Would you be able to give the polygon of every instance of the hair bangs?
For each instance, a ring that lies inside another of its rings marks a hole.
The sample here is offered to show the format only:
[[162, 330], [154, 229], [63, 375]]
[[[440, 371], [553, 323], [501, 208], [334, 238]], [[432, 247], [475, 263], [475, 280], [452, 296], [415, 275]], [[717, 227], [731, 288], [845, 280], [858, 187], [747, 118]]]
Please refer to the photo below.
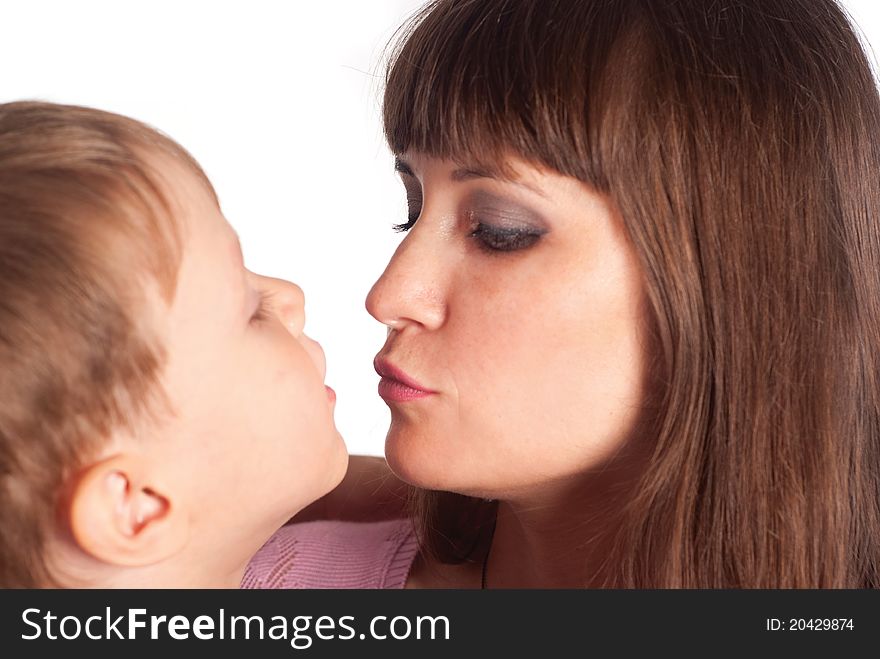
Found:
[[[401, 29], [388, 66], [383, 107], [384, 129], [389, 146], [396, 155], [413, 151], [507, 174], [506, 160], [512, 155], [574, 177], [603, 190], [607, 187], [604, 163], [612, 124], [609, 109], [615, 106], [611, 98], [618, 86], [613, 72], [626, 40], [630, 2], [619, 2], [620, 11], [596, 11], [595, 4], [562, 0], [487, 2], [465, 0], [430, 4]], [[563, 24], [570, 20], [584, 27], [574, 32]]]

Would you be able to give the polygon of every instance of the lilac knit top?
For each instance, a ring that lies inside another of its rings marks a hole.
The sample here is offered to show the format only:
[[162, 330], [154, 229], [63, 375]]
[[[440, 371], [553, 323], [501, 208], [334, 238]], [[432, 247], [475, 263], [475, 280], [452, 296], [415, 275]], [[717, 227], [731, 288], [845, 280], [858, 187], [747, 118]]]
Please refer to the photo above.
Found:
[[248, 589], [292, 589], [325, 588], [356, 589], [402, 589], [419, 548], [411, 519], [398, 519], [389, 521], [364, 523], [332, 521], [305, 522], [284, 526], [270, 538], [251, 560], [241, 582], [241, 587]]

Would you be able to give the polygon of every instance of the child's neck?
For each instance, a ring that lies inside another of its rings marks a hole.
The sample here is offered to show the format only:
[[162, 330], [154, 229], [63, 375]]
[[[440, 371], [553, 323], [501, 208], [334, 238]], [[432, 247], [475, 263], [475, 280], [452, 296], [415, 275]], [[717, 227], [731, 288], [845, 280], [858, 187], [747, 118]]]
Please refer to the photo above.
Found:
[[229, 533], [225, 538], [190, 543], [178, 553], [162, 563], [137, 569], [127, 568], [121, 569], [112, 587], [135, 588], [221, 588], [238, 589], [249, 561], [267, 538], [263, 538], [264, 533], [254, 530], [250, 537], [238, 538]]
[[233, 589], [238, 589], [247, 564], [246, 559], [238, 567], [230, 569], [213, 569], [206, 565], [200, 568], [191, 564], [182, 562], [163, 566], [151, 566], [156, 569], [145, 568], [134, 570], [129, 568], [122, 570], [108, 587], [113, 588], [199, 588], [214, 589], [218, 588]]
[[250, 558], [261, 547], [252, 540], [239, 541], [231, 537], [211, 547], [201, 543], [191, 543], [172, 556], [153, 564], [141, 566], [125, 566], [111, 565], [85, 553], [73, 544], [66, 542], [56, 543], [50, 553], [50, 568], [58, 585], [71, 588], [158, 588], [217, 588], [236, 589], [240, 587], [240, 583]]

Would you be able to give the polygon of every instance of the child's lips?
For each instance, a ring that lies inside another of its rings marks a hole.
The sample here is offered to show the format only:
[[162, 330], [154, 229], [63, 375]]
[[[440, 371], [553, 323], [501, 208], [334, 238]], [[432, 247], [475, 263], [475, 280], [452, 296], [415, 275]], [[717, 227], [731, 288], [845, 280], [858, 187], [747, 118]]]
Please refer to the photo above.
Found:
[[331, 403], [335, 403], [337, 398], [336, 392], [330, 386], [325, 384], [326, 393]]

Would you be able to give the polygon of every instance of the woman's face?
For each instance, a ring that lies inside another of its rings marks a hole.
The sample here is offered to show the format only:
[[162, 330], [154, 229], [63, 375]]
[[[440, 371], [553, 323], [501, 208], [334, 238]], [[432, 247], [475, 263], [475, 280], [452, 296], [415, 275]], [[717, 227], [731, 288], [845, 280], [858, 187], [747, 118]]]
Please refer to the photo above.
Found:
[[398, 160], [398, 169], [407, 194], [410, 212], [407, 234], [366, 300], [369, 312], [389, 328], [387, 340], [375, 363], [382, 378], [378, 390], [391, 409], [392, 420], [386, 443], [386, 455], [392, 469], [405, 480], [417, 486], [492, 498], [510, 498], [553, 483], [561, 484], [600, 465], [622, 447], [635, 427], [644, 393], [646, 352], [642, 339], [643, 302], [641, 273], [621, 220], [608, 201], [579, 181], [513, 159], [511, 179], [415, 153], [406, 153]]

